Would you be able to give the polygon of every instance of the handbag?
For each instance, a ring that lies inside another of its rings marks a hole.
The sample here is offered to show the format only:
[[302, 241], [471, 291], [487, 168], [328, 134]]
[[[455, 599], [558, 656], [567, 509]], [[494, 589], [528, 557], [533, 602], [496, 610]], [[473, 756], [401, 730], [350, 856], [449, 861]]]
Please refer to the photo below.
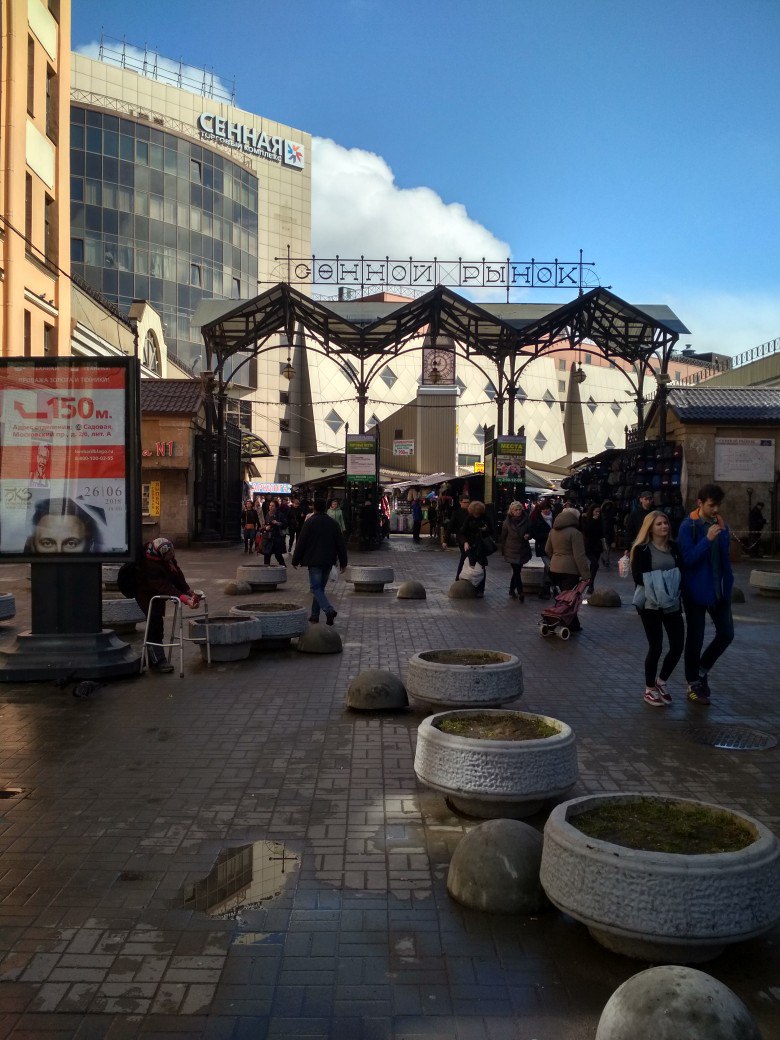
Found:
[[485, 554], [487, 556], [494, 554], [497, 550], [497, 545], [494, 539], [489, 535], [484, 535], [481, 539], [482, 547]]

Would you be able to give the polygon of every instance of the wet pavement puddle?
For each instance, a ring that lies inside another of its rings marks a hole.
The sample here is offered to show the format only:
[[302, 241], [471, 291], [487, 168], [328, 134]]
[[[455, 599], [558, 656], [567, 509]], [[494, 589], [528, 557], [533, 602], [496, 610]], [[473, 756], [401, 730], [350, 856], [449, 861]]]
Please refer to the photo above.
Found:
[[242, 920], [245, 912], [262, 909], [270, 905], [288, 889], [300, 869], [300, 855], [279, 842], [265, 840], [222, 850], [208, 876], [183, 888], [183, 906], [212, 918], [223, 920]]

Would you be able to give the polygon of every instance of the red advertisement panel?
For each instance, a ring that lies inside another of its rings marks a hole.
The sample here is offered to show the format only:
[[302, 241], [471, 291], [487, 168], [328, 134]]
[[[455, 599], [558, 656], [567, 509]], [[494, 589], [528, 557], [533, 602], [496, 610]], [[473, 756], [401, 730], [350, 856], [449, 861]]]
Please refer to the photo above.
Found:
[[11, 359], [0, 364], [0, 554], [124, 554], [128, 551], [127, 492], [127, 367], [60, 358], [57, 362], [16, 363]]

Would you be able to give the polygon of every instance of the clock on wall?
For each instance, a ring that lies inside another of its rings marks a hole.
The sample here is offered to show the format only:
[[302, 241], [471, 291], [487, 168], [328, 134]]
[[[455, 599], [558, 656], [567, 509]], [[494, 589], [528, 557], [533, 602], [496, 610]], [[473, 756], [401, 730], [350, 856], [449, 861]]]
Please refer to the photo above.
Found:
[[423, 352], [423, 385], [452, 385], [455, 381], [455, 356], [452, 351], [440, 349], [426, 348]]

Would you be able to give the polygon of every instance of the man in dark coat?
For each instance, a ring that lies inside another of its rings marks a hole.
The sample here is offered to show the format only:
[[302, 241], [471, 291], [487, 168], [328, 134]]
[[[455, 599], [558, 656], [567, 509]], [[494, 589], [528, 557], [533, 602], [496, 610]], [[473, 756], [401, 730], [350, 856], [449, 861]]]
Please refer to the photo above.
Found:
[[315, 499], [314, 504], [314, 514], [305, 521], [298, 535], [291, 563], [296, 568], [302, 564], [308, 567], [312, 602], [310, 623], [318, 623], [321, 609], [325, 612], [327, 625], [332, 626], [337, 614], [327, 597], [325, 588], [331, 569], [338, 561], [341, 573], [345, 570], [348, 562], [346, 543], [342, 532], [337, 522], [326, 514], [327, 502], [323, 499]]
[[147, 646], [149, 665], [152, 669], [162, 673], [174, 672], [174, 666], [168, 662], [164, 647], [160, 646], [164, 638], [164, 623], [166, 603], [162, 600], [151, 601], [154, 596], [168, 596], [177, 598], [184, 604], [193, 608], [197, 607], [200, 601], [199, 595], [191, 589], [175, 558], [175, 548], [169, 539], [160, 537], [144, 545], [143, 554], [136, 568], [136, 585], [135, 598], [138, 605], [148, 615]]
[[[461, 494], [459, 501], [459, 506], [454, 509], [446, 525], [446, 532], [448, 541], [452, 538], [457, 538], [469, 514], [468, 509], [470, 502], [470, 498], [468, 494]], [[458, 580], [467, 555], [463, 550], [461, 545], [459, 559], [456, 571], [455, 580]]]
[[624, 532], [625, 548], [629, 550], [633, 544], [640, 530], [645, 519], [653, 509], [653, 492], [648, 489], [643, 489], [639, 494], [639, 505], [629, 514], [624, 523], [623, 532]]

